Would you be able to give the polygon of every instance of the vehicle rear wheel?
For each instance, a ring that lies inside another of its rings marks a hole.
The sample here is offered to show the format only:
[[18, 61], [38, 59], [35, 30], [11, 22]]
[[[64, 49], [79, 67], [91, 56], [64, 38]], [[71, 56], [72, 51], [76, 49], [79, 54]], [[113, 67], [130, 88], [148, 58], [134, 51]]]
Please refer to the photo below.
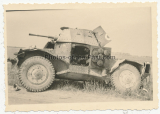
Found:
[[43, 57], [39, 56], [33, 56], [35, 57], [31, 57], [25, 60], [20, 67], [19, 76], [20, 81], [25, 88], [30, 91], [37, 92], [43, 91], [47, 89], [52, 84], [55, 77], [55, 71], [53, 66], [51, 62]]
[[114, 72], [111, 77], [112, 77], [112, 81], [113, 85], [118, 92], [123, 93], [129, 90], [129, 91], [133, 91], [131, 92], [138, 90], [140, 88], [141, 82], [141, 76], [139, 72], [136, 67], [133, 66], [129, 64], [122, 64], [119, 68], [115, 69], [117, 70], [115, 71]]

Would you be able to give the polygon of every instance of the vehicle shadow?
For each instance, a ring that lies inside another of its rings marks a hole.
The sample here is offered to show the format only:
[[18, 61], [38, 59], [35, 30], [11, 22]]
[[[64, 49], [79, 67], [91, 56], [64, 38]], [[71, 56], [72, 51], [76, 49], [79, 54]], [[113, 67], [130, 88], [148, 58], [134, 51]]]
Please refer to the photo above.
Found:
[[74, 81], [70, 80], [56, 79], [53, 83], [48, 89], [49, 90], [68, 90], [66, 91], [70, 90], [74, 91], [79, 90], [83, 90], [84, 88], [84, 82], [82, 81]]
[[90, 81], [89, 82], [83, 81], [74, 81], [70, 80], [56, 79], [53, 83], [48, 89], [49, 90], [57, 90], [72, 91], [93, 91], [98, 90], [105, 91], [107, 89], [111, 89], [111, 86], [110, 85], [106, 85], [104, 82]]

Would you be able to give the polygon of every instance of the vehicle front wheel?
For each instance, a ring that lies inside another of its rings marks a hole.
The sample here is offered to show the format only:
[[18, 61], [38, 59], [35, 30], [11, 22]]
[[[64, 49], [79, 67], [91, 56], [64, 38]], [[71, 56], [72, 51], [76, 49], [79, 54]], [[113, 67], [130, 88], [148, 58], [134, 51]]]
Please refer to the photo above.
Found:
[[133, 91], [131, 92], [138, 90], [140, 88], [141, 82], [141, 77], [140, 73], [137, 69], [137, 68], [129, 64], [123, 64], [118, 68], [116, 69], [111, 76], [113, 85], [118, 92], [123, 93], [127, 91], [128, 90]]
[[55, 71], [53, 66], [51, 62], [43, 57], [39, 56], [34, 56], [32, 57], [31, 57], [25, 60], [20, 67], [19, 73], [19, 77], [20, 81], [25, 88], [30, 91], [37, 92], [43, 91], [47, 89], [53, 82], [55, 77]]

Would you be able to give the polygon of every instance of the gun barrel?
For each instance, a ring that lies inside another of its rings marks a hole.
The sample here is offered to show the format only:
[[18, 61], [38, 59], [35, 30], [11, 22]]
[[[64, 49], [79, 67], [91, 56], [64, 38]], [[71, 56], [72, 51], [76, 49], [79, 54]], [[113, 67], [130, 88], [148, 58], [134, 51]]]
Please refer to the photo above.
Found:
[[50, 36], [38, 35], [30, 33], [28, 34], [31, 36], [35, 36], [42, 37], [46, 37], [52, 39], [57, 39], [57, 38]]

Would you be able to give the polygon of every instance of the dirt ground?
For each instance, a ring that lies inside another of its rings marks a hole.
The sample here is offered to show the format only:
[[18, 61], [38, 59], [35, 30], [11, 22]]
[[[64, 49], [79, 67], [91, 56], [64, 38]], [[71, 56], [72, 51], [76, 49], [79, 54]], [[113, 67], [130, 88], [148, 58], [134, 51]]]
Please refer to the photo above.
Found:
[[29, 92], [24, 89], [25, 88], [19, 88], [22, 90], [18, 91], [15, 91], [13, 87], [14, 86], [8, 86], [9, 93], [8, 96], [8, 101], [9, 105], [24, 104], [39, 104], [56, 103], [63, 103], [86, 102], [101, 102], [118, 101], [134, 101], [137, 99], [132, 99], [128, 98], [126, 99], [118, 97], [114, 97], [105, 95], [96, 94], [80, 92], [76, 92], [57, 90], [49, 90], [42, 92], [35, 93], [33, 92]]

